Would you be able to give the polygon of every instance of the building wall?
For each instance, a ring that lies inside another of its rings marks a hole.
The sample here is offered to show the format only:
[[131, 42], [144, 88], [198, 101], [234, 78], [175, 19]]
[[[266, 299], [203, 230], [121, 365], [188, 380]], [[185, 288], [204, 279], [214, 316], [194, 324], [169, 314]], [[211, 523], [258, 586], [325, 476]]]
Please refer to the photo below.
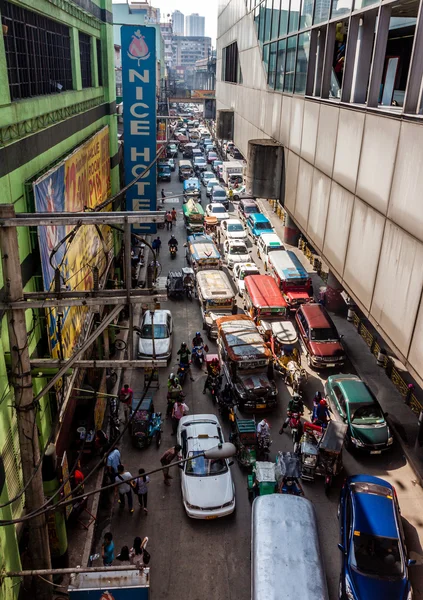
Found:
[[186, 22], [186, 28], [185, 28], [187, 36], [205, 36], [205, 17], [201, 16], [197, 13], [189, 15], [185, 18]]
[[[30, 196], [25, 194], [25, 183], [34, 179], [37, 174], [47, 169], [104, 126], [109, 125], [112, 193], [116, 193], [119, 188], [117, 156], [117, 126], [115, 114], [115, 82], [111, 0], [94, 0], [86, 10], [80, 9], [77, 4], [66, 0], [58, 4], [45, 0], [37, 0], [37, 10], [40, 14], [71, 27], [73, 40], [78, 39], [78, 30], [91, 36], [93, 86], [82, 90], [78, 47], [74, 45], [72, 51], [74, 89], [60, 93], [28, 98], [11, 103], [4, 42], [4, 31], [0, 31], [0, 203], [14, 203], [17, 212], [31, 212], [33, 208]], [[19, 491], [22, 483], [15, 413], [13, 409], [13, 394], [10, 390], [7, 375], [9, 352], [6, 320], [0, 316], [0, 450], [2, 457], [14, 470], [7, 475], [6, 484], [0, 492], [0, 502], [5, 502]], [[36, 232], [31, 234], [28, 228], [20, 228], [18, 232], [20, 257], [25, 291], [36, 291], [42, 289], [40, 258]], [[7, 570], [20, 568], [18, 545], [19, 527], [0, 528], [0, 568]], [[44, 355], [46, 348], [44, 311], [26, 312], [30, 355]], [[52, 430], [54, 415], [49, 398], [42, 398], [37, 416], [40, 438], [40, 447], [44, 446]], [[4, 600], [12, 600], [19, 596], [19, 583], [5, 577], [0, 586], [0, 597]], [[1, 519], [20, 516], [23, 506], [22, 502], [18, 501], [10, 507], [0, 510]], [[96, 39], [101, 40], [102, 85], [100, 86], [96, 58]], [[34, 379], [34, 393], [40, 391], [48, 381], [45, 377]], [[30, 10], [34, 7], [32, 0], [21, 0], [17, 4]], [[3, 292], [3, 279], [0, 266], [0, 292]]]
[[[252, 15], [246, 13], [245, 0], [232, 0], [219, 6], [217, 66], [217, 109], [233, 108], [235, 112], [235, 142], [246, 156], [249, 138], [273, 138], [284, 145], [286, 174], [285, 207], [298, 226], [319, 252], [338, 279], [419, 381], [423, 384], [423, 214], [420, 197], [423, 184], [423, 130], [420, 117], [356, 106], [268, 90], [267, 79]], [[237, 41], [243, 85], [222, 82], [222, 48]]]

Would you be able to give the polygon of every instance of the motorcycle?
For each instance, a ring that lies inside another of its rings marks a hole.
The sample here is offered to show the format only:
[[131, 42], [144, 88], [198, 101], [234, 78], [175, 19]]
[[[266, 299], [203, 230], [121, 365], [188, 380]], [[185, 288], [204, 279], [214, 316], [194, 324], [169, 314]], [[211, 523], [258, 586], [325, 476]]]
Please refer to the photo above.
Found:
[[233, 402], [225, 402], [222, 397], [220, 392], [216, 397], [217, 402], [222, 419], [222, 420], [227, 421], [233, 426], [235, 422], [235, 408]]
[[210, 393], [211, 393], [213, 401], [216, 402], [219, 391], [221, 387], [222, 379], [222, 375], [209, 375], [208, 377], [208, 381], [206, 385], [207, 389], [209, 389]]
[[169, 248], [171, 259], [175, 259], [176, 257], [177, 250], [177, 246], [175, 245], [170, 245]]
[[269, 460], [271, 441], [270, 433], [263, 433], [258, 435], [258, 452], [260, 460], [267, 461]]
[[298, 412], [294, 412], [289, 415], [289, 426], [291, 430], [291, 434], [293, 445], [294, 453], [298, 453], [300, 450], [300, 442], [302, 435], [302, 425], [300, 415]]
[[189, 365], [184, 363], [180, 363], [177, 372], [177, 376], [179, 380], [181, 387], [184, 383], [189, 369]]
[[192, 283], [190, 282], [186, 284], [185, 285], [185, 291], [187, 299], [192, 302], [193, 296], [194, 287]]
[[166, 417], [168, 417], [172, 415], [173, 407], [176, 401], [178, 400], [182, 401], [185, 399], [185, 395], [181, 390], [177, 393], [170, 394], [169, 391], [167, 395], [167, 400]]
[[194, 363], [197, 367], [201, 368], [201, 367], [205, 360], [205, 356], [204, 352], [205, 350], [203, 345], [199, 346], [194, 346], [192, 353], [192, 359]]

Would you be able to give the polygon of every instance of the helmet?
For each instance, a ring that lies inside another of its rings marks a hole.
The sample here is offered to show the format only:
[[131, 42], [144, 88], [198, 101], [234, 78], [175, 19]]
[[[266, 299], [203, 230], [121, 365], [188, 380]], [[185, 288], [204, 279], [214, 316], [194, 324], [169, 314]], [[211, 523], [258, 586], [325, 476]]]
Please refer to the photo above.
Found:
[[184, 342], [181, 343], [181, 348], [184, 348], [188, 345]]
[[211, 362], [215, 364], [218, 363], [219, 363], [219, 359], [216, 357], [214, 357]]
[[202, 337], [201, 336], [201, 334], [198, 330], [195, 335], [198, 336]]
[[175, 378], [175, 374], [173, 373], [171, 373], [169, 378], [172, 380]]
[[296, 391], [295, 393], [293, 393], [292, 397], [293, 399], [299, 401], [297, 400], [301, 400], [301, 398], [300, 393], [299, 395]]

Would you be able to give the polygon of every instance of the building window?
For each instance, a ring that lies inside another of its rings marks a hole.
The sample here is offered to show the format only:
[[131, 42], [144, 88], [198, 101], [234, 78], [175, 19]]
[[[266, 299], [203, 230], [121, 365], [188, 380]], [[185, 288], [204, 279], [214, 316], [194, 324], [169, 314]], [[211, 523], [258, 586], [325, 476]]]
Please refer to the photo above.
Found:
[[265, 67], [266, 77], [268, 73], [269, 62], [270, 44], [268, 44], [263, 47], [263, 62]]
[[288, 23], [289, 11], [289, 0], [281, 0], [281, 7], [279, 25], [279, 37], [283, 36], [287, 34]]
[[275, 89], [281, 91], [283, 90], [284, 82], [285, 69], [286, 47], [286, 38], [278, 42], [277, 60], [276, 73], [276, 82]]
[[52, 20], [18, 6], [9, 2], [3, 2], [2, 7], [2, 20], [9, 86], [11, 101], [35, 96], [52, 94], [72, 89], [72, 69], [69, 28]]
[[275, 85], [276, 73], [277, 47], [279, 43], [275, 42], [270, 45], [269, 61], [268, 72], [268, 84], [271, 89], [274, 89]]
[[260, 5], [259, 10], [259, 35], [258, 33], [259, 42], [263, 43], [263, 42], [265, 38], [265, 21], [266, 13], [265, 2], [264, 2]]
[[289, 22], [288, 33], [290, 33], [298, 30], [299, 26], [300, 16], [300, 10], [301, 0], [291, 0], [290, 10], [289, 15]]
[[103, 81], [102, 60], [102, 55], [101, 40], [97, 38], [96, 42], [97, 50], [97, 60], [98, 80], [98, 85], [101, 86], [103, 85]]
[[333, 18], [339, 16], [341, 16], [350, 12], [352, 7], [352, 0], [332, 0], [332, 10], [331, 17]]
[[222, 56], [222, 81], [234, 83], [242, 83], [242, 75], [239, 62], [239, 57], [238, 53], [237, 42], [233, 42], [233, 43], [223, 49]]
[[280, 6], [281, 0], [273, 0], [273, 13], [272, 18], [271, 35], [271, 39], [274, 39], [278, 37], [279, 22], [280, 16]]
[[273, 0], [266, 0], [265, 5], [265, 25], [264, 38], [264, 42], [269, 41], [271, 37], [271, 33], [273, 5]]
[[92, 87], [91, 57], [91, 40], [90, 36], [80, 32], [79, 33], [80, 60], [81, 68], [82, 88]]
[[[313, 12], [314, 0], [303, 0], [302, 5], [300, 24], [300, 29], [311, 27], [312, 23]], [[332, 0], [335, 2], [339, 1], [340, 2], [345, 0]]]
[[315, 7], [313, 23], [318, 24], [328, 20], [329, 14], [330, 2], [327, 0], [315, 0]]
[[284, 91], [293, 92], [295, 75], [296, 61], [297, 36], [293, 36], [289, 38], [288, 37], [287, 42], [286, 63], [285, 70]]
[[295, 83], [294, 92], [298, 94], [305, 94], [307, 74], [310, 43], [310, 32], [306, 32], [298, 35], [298, 45], [296, 66]]

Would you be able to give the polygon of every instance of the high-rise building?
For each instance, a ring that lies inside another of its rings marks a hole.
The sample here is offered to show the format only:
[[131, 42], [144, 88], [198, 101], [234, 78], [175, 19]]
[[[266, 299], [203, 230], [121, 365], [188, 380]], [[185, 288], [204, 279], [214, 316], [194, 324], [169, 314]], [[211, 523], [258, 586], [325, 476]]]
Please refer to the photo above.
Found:
[[160, 22], [160, 28], [162, 36], [164, 43], [164, 58], [166, 66], [170, 69], [173, 65], [173, 28], [171, 22]]
[[186, 18], [186, 26], [185, 28], [187, 36], [196, 36], [203, 37], [205, 34], [205, 17], [201, 16], [197, 13], [190, 14]]
[[174, 35], [181, 36], [185, 35], [184, 34], [184, 14], [178, 10], [177, 10], [172, 13], [172, 21], [173, 31]]
[[173, 62], [174, 66], [178, 66], [186, 68], [194, 68], [196, 61], [208, 57], [211, 49], [211, 38], [198, 36], [174, 36], [173, 41], [174, 58]]

